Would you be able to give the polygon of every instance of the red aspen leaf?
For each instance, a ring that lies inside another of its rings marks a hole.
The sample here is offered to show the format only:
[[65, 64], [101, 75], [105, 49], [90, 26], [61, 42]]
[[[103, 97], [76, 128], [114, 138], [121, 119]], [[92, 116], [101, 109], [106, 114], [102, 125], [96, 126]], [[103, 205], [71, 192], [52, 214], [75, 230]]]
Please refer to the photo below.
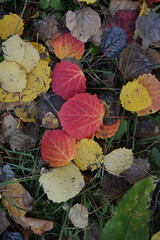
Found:
[[86, 88], [85, 81], [86, 83], [86, 79], [81, 69], [75, 64], [73, 64], [69, 61], [66, 62], [62, 61], [60, 62], [62, 63], [57, 63], [52, 74], [52, 89], [53, 91], [64, 99], [68, 99], [72, 97], [77, 93], [84, 93]]
[[97, 130], [99, 130], [103, 122], [103, 116], [105, 112], [104, 106], [102, 102], [101, 104], [96, 94], [92, 95], [91, 95], [87, 93], [83, 93], [81, 94], [77, 94], [66, 102], [63, 105], [61, 109], [58, 114], [61, 124], [66, 132], [79, 140], [85, 138], [90, 138], [94, 135]]
[[52, 44], [49, 48], [49, 49], [52, 53], [52, 50], [58, 58], [61, 59], [65, 58], [66, 57], [73, 57], [79, 60], [80, 59], [81, 59], [83, 54], [85, 50], [85, 48], [84, 43], [79, 40], [75, 37], [74, 38], [70, 32], [59, 36], [58, 38], [53, 41], [52, 39]]
[[152, 101], [152, 104], [148, 107], [143, 110], [137, 111], [137, 115], [140, 116], [151, 114], [157, 112], [159, 109], [160, 111], [160, 83], [155, 76], [150, 73], [148, 74], [144, 74], [138, 78], [133, 81], [137, 81], [138, 80], [146, 89], [147, 90]]
[[42, 138], [41, 149], [41, 154], [44, 160], [50, 164], [50, 166], [55, 167], [67, 165], [76, 155], [76, 139], [70, 136], [63, 130], [52, 130], [54, 131], [50, 131], [46, 132]]
[[99, 138], [103, 139], [106, 138], [110, 138], [115, 135], [116, 132], [118, 131], [120, 123], [120, 119], [119, 119], [113, 124], [107, 125], [103, 124], [100, 128], [100, 131], [96, 131], [95, 135], [99, 140]]

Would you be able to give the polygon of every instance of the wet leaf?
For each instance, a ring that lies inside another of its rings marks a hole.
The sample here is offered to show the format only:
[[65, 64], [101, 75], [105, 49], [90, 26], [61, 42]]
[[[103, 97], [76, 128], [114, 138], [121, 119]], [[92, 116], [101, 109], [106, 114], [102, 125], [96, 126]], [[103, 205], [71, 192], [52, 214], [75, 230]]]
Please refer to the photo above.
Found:
[[36, 122], [37, 118], [37, 109], [36, 102], [34, 101], [30, 102], [26, 102], [18, 104], [16, 105], [18, 106], [14, 107], [14, 111], [17, 117], [19, 117], [22, 121], [27, 122]]
[[0, 223], [1, 221], [0, 228], [0, 234], [2, 234], [10, 225], [10, 223], [7, 218], [6, 215], [5, 211], [0, 209]]
[[45, 193], [47, 194], [48, 198], [54, 202], [61, 203], [59, 202], [64, 202], [73, 197], [80, 192], [85, 185], [84, 180], [78, 168], [71, 162], [68, 165], [61, 167], [51, 169], [48, 171], [43, 168], [42, 167], [41, 173], [40, 180], [39, 178], [40, 183], [43, 187]]
[[100, 167], [104, 160], [102, 149], [99, 145], [98, 143], [91, 139], [83, 139], [78, 142], [77, 143], [77, 154], [74, 159], [74, 162], [77, 167], [81, 170], [83, 171], [85, 170], [89, 170], [93, 171], [98, 168]]
[[61, 109], [58, 114], [61, 123], [65, 131], [73, 137], [75, 137], [79, 140], [83, 138], [88, 138], [92, 137], [93, 133], [94, 135], [97, 129], [98, 131], [101, 125], [102, 125], [103, 117], [105, 111], [102, 102], [101, 104], [97, 96], [98, 95], [91, 95], [87, 93], [83, 93], [81, 94], [77, 94], [73, 97], [69, 99], [66, 103], [64, 103]]
[[136, 10], [139, 5], [139, 3], [131, 0], [112, 0], [110, 1], [109, 10], [110, 14], [114, 16], [118, 11], [123, 10]]
[[0, 21], [0, 37], [4, 40], [8, 38], [10, 36], [15, 34], [15, 32], [20, 36], [22, 35], [24, 27], [23, 29], [24, 22], [23, 24], [23, 19], [20, 20], [20, 17], [16, 14], [14, 14], [10, 13], [9, 15], [5, 15], [2, 20], [1, 18]]
[[85, 92], [86, 86], [86, 79], [81, 69], [75, 64], [73, 64], [69, 61], [66, 62], [62, 61], [60, 62], [62, 63], [57, 63], [52, 74], [52, 87], [53, 91], [64, 99], [68, 99], [72, 97], [77, 93], [81, 93]]
[[70, 208], [70, 210], [68, 216], [73, 225], [77, 228], [83, 229], [83, 228], [87, 227], [88, 223], [88, 209], [84, 206], [82, 204], [78, 204], [78, 203], [76, 204]]
[[98, 30], [101, 26], [101, 20], [97, 12], [96, 12], [92, 9], [89, 7], [85, 7], [85, 8], [77, 10], [74, 12], [73, 12], [69, 10], [66, 15], [66, 24], [67, 28], [71, 31], [71, 34], [79, 40], [85, 43], [90, 37], [97, 33]]
[[41, 154], [44, 160], [50, 164], [50, 166], [54, 167], [63, 166], [69, 164], [70, 161], [73, 160], [77, 153], [76, 152], [76, 139], [67, 134], [64, 130], [52, 130], [54, 131], [49, 131], [44, 134], [42, 138], [41, 147]]

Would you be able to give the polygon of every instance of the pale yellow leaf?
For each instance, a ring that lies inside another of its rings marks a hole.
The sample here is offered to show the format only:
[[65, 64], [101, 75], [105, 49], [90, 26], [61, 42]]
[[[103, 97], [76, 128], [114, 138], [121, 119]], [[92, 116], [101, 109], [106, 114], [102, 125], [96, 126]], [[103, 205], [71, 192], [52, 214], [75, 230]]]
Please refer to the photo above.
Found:
[[133, 162], [133, 154], [131, 149], [121, 148], [113, 151], [105, 156], [104, 157], [104, 165], [107, 171], [112, 174], [118, 175], [124, 171], [130, 168]]
[[158, 232], [152, 236], [151, 240], [160, 240], [160, 231]]
[[73, 197], [80, 192], [85, 185], [83, 177], [80, 172], [78, 168], [71, 162], [67, 165], [62, 167], [53, 168], [48, 171], [43, 168], [42, 167], [41, 174], [39, 181], [48, 197], [48, 199], [52, 200], [54, 202], [61, 203], [59, 202], [64, 202]]
[[92, 4], [96, 2], [98, 0], [78, 0], [78, 2], [82, 2], [82, 1], [87, 3], [88, 4]]
[[72, 223], [75, 227], [83, 229], [83, 228], [87, 227], [88, 223], [88, 209], [82, 205], [78, 203], [71, 207], [71, 208], [69, 212], [68, 216]]

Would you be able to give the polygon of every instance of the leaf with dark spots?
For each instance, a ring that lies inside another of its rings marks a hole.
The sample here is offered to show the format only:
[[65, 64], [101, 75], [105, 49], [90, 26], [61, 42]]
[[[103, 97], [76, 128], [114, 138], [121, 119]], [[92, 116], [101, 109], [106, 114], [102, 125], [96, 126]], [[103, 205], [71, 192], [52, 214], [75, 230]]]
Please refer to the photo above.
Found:
[[156, 125], [152, 119], [145, 119], [143, 120], [137, 124], [136, 132], [136, 136], [141, 138], [144, 139], [152, 137], [158, 134], [159, 132], [159, 128], [157, 124]]

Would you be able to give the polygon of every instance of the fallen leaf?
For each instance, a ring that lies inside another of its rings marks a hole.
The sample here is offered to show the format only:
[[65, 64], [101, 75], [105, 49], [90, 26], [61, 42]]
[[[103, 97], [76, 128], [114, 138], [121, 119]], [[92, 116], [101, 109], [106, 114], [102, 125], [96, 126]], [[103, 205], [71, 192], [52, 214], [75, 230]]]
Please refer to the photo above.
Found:
[[105, 112], [103, 105], [98, 98], [96, 94], [95, 95], [91, 95], [87, 93], [83, 93], [81, 94], [77, 94], [66, 102], [63, 105], [61, 109], [58, 114], [61, 124], [66, 132], [73, 137], [75, 137], [79, 140], [83, 138], [91, 138], [100, 127], [102, 125], [103, 117], [103, 116]]
[[9, 13], [9, 15], [5, 15], [2, 20], [1, 18], [0, 21], [0, 37], [4, 40], [8, 38], [10, 36], [15, 34], [15, 31], [20, 37], [22, 34], [24, 29], [23, 24], [24, 26], [23, 19], [19, 19], [21, 18], [19, 16], [15, 14]]
[[82, 1], [87, 3], [88, 4], [92, 4], [96, 2], [98, 0], [78, 0], [78, 2], [82, 2]]
[[101, 232], [99, 228], [99, 226], [97, 222], [95, 222], [89, 225], [88, 235], [88, 239], [91, 240], [101, 240], [102, 235], [101, 237]]
[[127, 149], [124, 147], [125, 148], [121, 148], [114, 150], [110, 153], [105, 156], [104, 157], [104, 166], [105, 168], [109, 173], [117, 175], [130, 168], [133, 162], [133, 154], [131, 149]]
[[53, 71], [52, 76], [52, 87], [53, 91], [64, 99], [68, 99], [72, 97], [77, 93], [81, 93], [85, 92], [86, 86], [86, 79], [81, 69], [75, 64], [73, 64], [69, 61], [66, 62], [62, 61], [60, 62], [62, 63], [57, 63]]
[[109, 7], [109, 11], [112, 16], [114, 16], [116, 13], [117, 12], [121, 10], [136, 10], [137, 8], [140, 4], [139, 2], [135, 2], [131, 0], [111, 0], [110, 3]]
[[[13, 217], [19, 217], [23, 216], [28, 212], [26, 211], [31, 211], [33, 208], [33, 199], [27, 190], [18, 182], [14, 182], [14, 183], [7, 184], [7, 186], [6, 190], [3, 191], [2, 198], [2, 202], [4, 206], [7, 210]], [[14, 180], [16, 180], [15, 178]]]
[[1, 221], [0, 228], [0, 234], [2, 234], [10, 225], [10, 223], [7, 218], [6, 215], [5, 211], [0, 209], [0, 223]]
[[[0, 167], [0, 183], [4, 183], [9, 181], [9, 180], [13, 179], [15, 174], [14, 173], [11, 168], [10, 165], [6, 165], [8, 164], [4, 165], [3, 167]], [[2, 184], [4, 185], [0, 185], [0, 190], [3, 190], [6, 185], [7, 184]]]
[[95, 34], [88, 39], [88, 41], [95, 45], [96, 46], [100, 46], [101, 45], [102, 37], [104, 30], [104, 28], [102, 27], [100, 27], [96, 34]]
[[19, 117], [22, 121], [27, 122], [36, 122], [37, 118], [37, 109], [36, 102], [34, 101], [30, 102], [26, 102], [18, 104], [13, 108], [15, 109], [13, 109], [17, 117]]
[[136, 137], [139, 137], [143, 139], [149, 138], [154, 136], [158, 134], [159, 133], [159, 129], [158, 125], [154, 123], [153, 119], [144, 119], [138, 123], [136, 129]]
[[154, 64], [160, 64], [160, 52], [156, 50], [149, 48], [146, 50], [146, 56], [150, 59], [151, 59]]
[[51, 80], [50, 75], [50, 67], [48, 66], [48, 62], [43, 60], [40, 60], [37, 66], [28, 74], [27, 79], [27, 84], [25, 89], [23, 90], [21, 95], [22, 101], [26, 102], [33, 101], [38, 95], [46, 93], [47, 90], [49, 89]]
[[55, 130], [51, 131], [48, 131], [43, 135], [41, 145], [41, 154], [44, 160], [50, 164], [50, 166], [54, 167], [63, 166], [69, 164], [71, 160], [73, 160], [77, 153], [76, 152], [76, 139], [67, 134], [64, 130]]
[[36, 48], [39, 53], [41, 61], [42, 60], [44, 60], [48, 62], [49, 64], [50, 61], [49, 54], [45, 47], [41, 44], [36, 42], [30, 42], [33, 47]]
[[108, 125], [103, 124], [100, 128], [100, 131], [96, 131], [95, 135], [97, 139], [98, 138], [99, 140], [99, 138], [103, 139], [106, 138], [110, 138], [115, 135], [116, 132], [118, 131], [120, 123], [120, 119], [118, 119], [114, 124]]
[[120, 96], [121, 103], [124, 108], [129, 111], [137, 112], [141, 110], [143, 110], [150, 106], [151, 106], [152, 102], [151, 98], [146, 88], [137, 80], [137, 81], [132, 82], [128, 82], [127, 84], [123, 86], [121, 91]]
[[45, 42], [49, 39], [51, 39], [53, 34], [56, 33], [57, 29], [57, 26], [58, 22], [57, 22], [55, 17], [54, 14], [50, 14], [52, 13], [48, 14], [44, 19], [43, 17], [43, 20], [38, 19], [34, 19], [33, 21], [33, 25], [32, 28], [36, 35], [37, 35], [38, 32], [39, 38], [39, 39], [43, 41], [44, 42]]
[[22, 217], [14, 219], [16, 223], [20, 224], [24, 229], [28, 229], [32, 230], [35, 234], [40, 235], [44, 232], [47, 231], [51, 230], [53, 227], [54, 226], [52, 221], [43, 220], [35, 218], [33, 218], [22, 216]]
[[49, 47], [49, 51], [52, 52], [54, 52], [56, 56], [60, 59], [64, 59], [64, 57], [70, 57], [78, 59], [78, 60], [82, 58], [83, 52], [84, 54], [85, 48], [84, 43], [83, 43], [76, 38], [72, 36], [73, 35], [69, 32], [59, 36], [54, 40], [50, 40], [46, 42], [47, 46]]
[[119, 56], [123, 48], [127, 45], [126, 40], [127, 42], [127, 36], [123, 29], [118, 28], [120, 27], [114, 26], [116, 27], [106, 28], [105, 29], [102, 38], [102, 43], [101, 47], [103, 54], [105, 54], [106, 57], [110, 57], [113, 58]]
[[160, 238], [160, 231], [155, 234], [153, 235], [152, 236], [151, 240], [159, 240]]
[[68, 216], [73, 225], [77, 228], [84, 229], [86, 226], [87, 228], [88, 222], [88, 209], [84, 206], [80, 204], [76, 203], [78, 204], [76, 204], [70, 208], [70, 210]]
[[0, 63], [0, 83], [2, 88], [7, 91], [12, 93], [17, 92], [22, 92], [22, 91], [26, 86], [26, 76], [25, 72], [19, 65], [14, 62], [9, 62], [5, 60]]
[[139, 16], [148, 16], [148, 14], [150, 11], [150, 9], [149, 9], [145, 0], [143, 0], [143, 2], [140, 13], [139, 12]]
[[15, 102], [11, 102], [9, 103], [5, 102], [7, 103], [1, 103], [0, 101], [0, 111], [4, 111], [9, 112], [7, 111], [13, 110], [13, 108], [19, 104], [19, 101]]
[[81, 170], [83, 171], [85, 170], [89, 170], [93, 171], [98, 168], [100, 167], [104, 160], [102, 149], [99, 145], [98, 143], [91, 139], [83, 139], [77, 142], [77, 154], [74, 159], [74, 162], [77, 167]]
[[66, 24], [67, 28], [71, 31], [71, 34], [79, 40], [85, 43], [90, 37], [97, 33], [97, 32], [101, 26], [101, 20], [97, 12], [92, 9], [89, 7], [84, 7], [86, 8], [76, 10], [75, 12], [69, 10], [66, 15]]
[[121, 72], [128, 81], [132, 81], [134, 78], [138, 78], [141, 75], [145, 73], [149, 73], [153, 70], [154, 66], [153, 62], [152, 62], [151, 58], [148, 58], [148, 57], [143, 50], [141, 46], [137, 43], [136, 42], [134, 46], [130, 45], [129, 45], [125, 48], [123, 50], [120, 56], [119, 67], [119, 68]]
[[148, 159], [137, 158], [136, 160], [135, 158], [130, 168], [127, 170], [123, 172], [122, 171], [122, 175], [126, 177], [126, 178], [129, 182], [130, 184], [134, 184], [136, 183], [147, 176], [150, 173], [148, 173], [150, 170], [150, 164], [148, 163]]
[[51, 200], [58, 203], [67, 201], [67, 200], [72, 198], [82, 190], [82, 189], [85, 185], [84, 180], [78, 168], [71, 162], [68, 165], [61, 167], [51, 169], [48, 171], [43, 168], [42, 167], [41, 174], [39, 181], [48, 197]]
[[156, 13], [152, 12], [149, 12], [148, 16], [139, 16], [136, 21], [136, 32], [137, 30], [139, 34], [142, 39], [142, 46], [143, 50], [145, 50], [153, 43], [151, 42], [156, 42], [160, 40], [159, 27], [160, 29], [160, 15]]
[[43, 118], [42, 117], [42, 122], [41, 126], [47, 128], [51, 129], [55, 129], [59, 127], [59, 123], [58, 120], [55, 115], [51, 112], [47, 112]]
[[2, 239], [3, 240], [24, 240], [22, 236], [19, 232], [10, 232], [6, 230], [3, 232]]
[[11, 93], [7, 91], [6, 91], [0, 87], [0, 102], [5, 103], [11, 102], [15, 102], [20, 100], [20, 93], [14, 92], [15, 93]]

